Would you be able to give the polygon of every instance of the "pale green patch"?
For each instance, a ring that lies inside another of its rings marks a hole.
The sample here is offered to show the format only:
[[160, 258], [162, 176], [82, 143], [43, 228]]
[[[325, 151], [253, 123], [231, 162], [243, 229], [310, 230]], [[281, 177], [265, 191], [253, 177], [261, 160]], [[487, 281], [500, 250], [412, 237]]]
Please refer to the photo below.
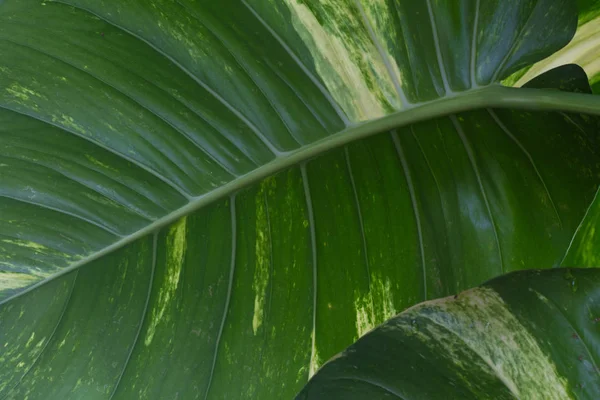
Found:
[[117, 129], [111, 124], [107, 122], [103, 122], [103, 123], [107, 128], [113, 132], [117, 132]]
[[[285, 0], [292, 17], [292, 25], [309, 50], [313, 58], [317, 72], [331, 94], [352, 121], [361, 121], [381, 117], [392, 107], [388, 102], [385, 94], [393, 92], [393, 86], [382, 58], [364, 26], [353, 12], [348, 3], [337, 0], [323, 0], [318, 4], [322, 9], [335, 10], [336, 16], [322, 14], [317, 17], [306, 4], [293, 0]], [[340, 25], [345, 23], [355, 23], [352, 27]], [[319, 21], [327, 21], [323, 26]]]
[[114, 168], [109, 165], [104, 163], [90, 155], [86, 154], [85, 157], [93, 164], [97, 166], [105, 169], [110, 170], [114, 172], [119, 172], [118, 170]]
[[206, 43], [206, 40], [200, 31], [196, 31], [196, 37], [192, 37], [186, 33], [185, 27], [189, 24], [189, 19], [187, 25], [185, 21], [180, 21], [173, 24], [166, 25], [158, 18], [158, 26], [167, 36], [172, 38], [179, 42], [182, 48], [187, 50], [190, 57], [194, 60], [200, 60], [209, 56], [203, 46], [198, 46], [198, 43]]
[[73, 389], [73, 390], [71, 391], [76, 392], [78, 388], [82, 386], [83, 382], [83, 381], [80, 377], [76, 382], [76, 384]]
[[[569, 398], [567, 391], [567, 380], [559, 375], [553, 362], [543, 351], [536, 340], [510, 311], [498, 293], [489, 288], [476, 288], [463, 293], [455, 300], [448, 298], [422, 303], [406, 311], [401, 323], [397, 326], [409, 334], [415, 335], [426, 345], [444, 351], [459, 369], [465, 363], [484, 363], [482, 370], [500, 379], [516, 398], [548, 400]], [[428, 319], [434, 324], [428, 324], [426, 328], [416, 327], [408, 322], [419, 317]], [[460, 348], [465, 346], [476, 353], [477, 359], [460, 358]]]
[[[10, 252], [2, 248], [2, 244], [4, 243], [19, 247], [25, 250], [28, 254], [31, 253], [44, 256], [60, 257], [66, 261], [69, 260], [71, 261], [79, 257], [50, 248], [38, 243], [14, 238], [16, 239], [0, 239], [0, 257], [4, 260], [8, 260], [12, 258], [12, 256], [16, 256], [19, 250], [17, 250]], [[50, 276], [51, 272], [47, 271], [45, 272], [39, 271], [33, 266], [29, 268], [30, 274], [37, 278]], [[5, 264], [0, 261], [0, 265]], [[10, 270], [10, 263], [9, 265], [8, 264]]]
[[[403, 77], [399, 66], [393, 54], [396, 51], [391, 46], [392, 41], [386, 39], [386, 36], [395, 37], [397, 29], [391, 16], [397, 11], [389, 7], [391, 3], [386, 0], [357, 0], [361, 2], [365, 13], [372, 28], [379, 45], [380, 53], [388, 67], [388, 73], [393, 75], [392, 79], [396, 79], [394, 83], [398, 88], [392, 94], [388, 94], [388, 98], [395, 97], [399, 95], [404, 96], [402, 87]], [[401, 104], [395, 105], [395, 108], [400, 108]], [[402, 101], [407, 101], [406, 98], [402, 98]], [[393, 90], [392, 86], [387, 90]]]
[[26, 102], [30, 99], [28, 95], [24, 93], [16, 91], [11, 88], [7, 88], [6, 91], [13, 96], [18, 99], [22, 101], [22, 102]]
[[[452, 371], [461, 378], [461, 383], [470, 389], [473, 393], [481, 395], [483, 391], [481, 386], [485, 386], [485, 382], [491, 382], [496, 381], [497, 377], [493, 369], [479, 356], [472, 357], [473, 353], [469, 352], [469, 348], [461, 338], [446, 329], [442, 325], [432, 324], [425, 329], [415, 324], [415, 320], [403, 320], [397, 325], [409, 335], [415, 336], [429, 347], [436, 353], [441, 353], [445, 355], [445, 359], [449, 360], [452, 364]], [[475, 370], [481, 375], [477, 380], [473, 380], [470, 371]]]
[[[598, 265], [600, 262], [600, 254], [597, 247], [598, 239], [596, 236], [595, 223], [588, 224], [580, 241], [581, 245], [578, 254], [578, 258], [582, 261], [582, 265]], [[599, 218], [595, 218], [596, 221]]]
[[262, 324], [264, 319], [266, 299], [267, 295], [266, 293], [270, 277], [271, 254], [270, 241], [271, 243], [269, 221], [265, 201], [267, 193], [274, 188], [276, 182], [274, 178], [269, 178], [261, 183], [260, 188], [255, 198], [256, 218], [255, 266], [252, 287], [255, 293], [254, 310], [252, 324], [253, 332], [256, 336], [258, 330]]
[[32, 332], [30, 337], [27, 342], [26, 341], [25, 347], [29, 347], [33, 342], [35, 338], [35, 332]]
[[111, 207], [124, 208], [120, 203], [116, 202], [113, 200], [100, 194], [96, 194], [95, 192], [89, 192], [85, 191], [87, 192], [83, 192], [83, 195], [91, 200], [104, 205], [107, 206]]
[[539, 300], [546, 304], [549, 304], [549, 299], [537, 291], [533, 290], [534, 289], [529, 288], [529, 291], [533, 292]]
[[[312, 352], [312, 353], [309, 366], [309, 373], [308, 375], [309, 379], [314, 375], [322, 364], [322, 362], [320, 358], [317, 350], [315, 346]], [[315, 333], [313, 330], [312, 334], [314, 337]]]
[[229, 75], [233, 75], [234, 71], [231, 67], [232, 66], [226, 65], [224, 67], [224, 71]]
[[11, 244], [15, 245], [33, 250], [35, 252], [47, 252], [52, 251], [52, 250], [40, 244], [34, 242], [17, 239], [3, 239], [2, 242]]
[[43, 278], [42, 276], [31, 275], [27, 274], [8, 272], [0, 272], [0, 293], [7, 290], [12, 290], [26, 287], [33, 284]]
[[600, 213], [598, 213], [598, 199], [596, 199], [588, 212], [573, 241], [567, 253], [567, 255], [561, 264], [566, 267], [575, 265], [590, 266], [600, 265], [600, 254], [598, 251], [598, 246], [600, 239], [596, 233], [596, 227], [600, 222]]
[[393, 317], [397, 312], [394, 306], [393, 290], [391, 282], [387, 279], [385, 280], [380, 277], [372, 277], [369, 292], [364, 295], [358, 294], [355, 301], [357, 335], [355, 341], [371, 330], [376, 326]]
[[157, 326], [162, 322], [166, 312], [171, 302], [174, 298], [178, 286], [185, 257], [186, 249], [187, 245], [186, 241], [187, 223], [187, 218], [184, 217], [170, 227], [169, 231], [166, 238], [166, 250], [167, 248], [165, 275], [163, 279], [163, 283], [159, 289], [158, 298], [151, 312], [151, 316], [144, 343], [148, 347], [152, 342]]
[[302, 382], [303, 383], [307, 381], [306, 376], [307, 370], [308, 370], [307, 366], [302, 366], [298, 371], [296, 377], [296, 382], [298, 383]]
[[53, 115], [51, 119], [53, 123], [59, 124], [66, 128], [82, 134], [88, 134], [85, 128], [77, 123], [75, 121], [73, 117], [65, 115], [64, 113], [59, 116]]
[[25, 102], [29, 101], [32, 97], [43, 98], [43, 96], [37, 92], [29, 88], [22, 86], [18, 83], [14, 83], [6, 88], [6, 92], [12, 95], [12, 96]]
[[7, 94], [12, 97], [12, 101], [24, 107], [31, 109], [35, 111], [39, 111], [39, 108], [34, 99], [43, 97], [38, 93], [26, 87], [22, 86], [17, 83], [13, 83], [5, 89]]

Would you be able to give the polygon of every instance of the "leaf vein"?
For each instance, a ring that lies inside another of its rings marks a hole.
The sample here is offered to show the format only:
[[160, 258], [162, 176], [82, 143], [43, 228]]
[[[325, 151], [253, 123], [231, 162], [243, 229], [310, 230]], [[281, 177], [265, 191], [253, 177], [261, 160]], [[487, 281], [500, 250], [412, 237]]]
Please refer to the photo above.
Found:
[[67, 5], [86, 12], [125, 32], [150, 46], [157, 52], [177, 66], [190, 77], [200, 86], [213, 96], [216, 100], [222, 104], [228, 109], [254, 132], [257, 136], [269, 149], [275, 156], [280, 156], [282, 153], [246, 116], [201, 80], [174, 58], [170, 56], [157, 46], [153, 44], [139, 35], [124, 27], [117, 24], [103, 16], [97, 13], [80, 5], [72, 4], [64, 0], [53, 0], [53, 2]]
[[142, 311], [138, 328], [134, 339], [120, 374], [109, 398], [111, 400], [114, 396], [120, 384], [131, 359], [132, 355], [140, 337], [144, 321], [147, 313], [153, 286], [157, 262], [158, 235], [158, 231], [153, 233], [152, 242], [152, 263], [149, 281], [149, 285], [144, 307]]
[[80, 271], [76, 271], [71, 286], [69, 293], [64, 305], [63, 309], [51, 334], [44, 346], [31, 365], [19, 380], [7, 393], [3, 398], [3, 400], [7, 398], [21, 383], [26, 376], [30, 373], [37, 364], [41, 357], [45, 352], [48, 346], [54, 337], [62, 321], [67, 309], [70, 302], [78, 275]]
[[308, 175], [306, 168], [306, 164], [301, 165], [301, 173], [303, 184], [309, 223], [312, 256], [313, 278], [313, 302], [312, 306], [313, 310], [312, 321], [312, 338], [311, 353], [308, 378], [312, 377], [316, 371], [317, 356], [316, 343], [316, 329], [317, 297], [317, 256], [316, 233], [315, 221], [312, 200]]
[[89, 142], [94, 145], [110, 153], [119, 157], [141, 169], [151, 174], [171, 187], [184, 197], [189, 201], [193, 198], [190, 195], [180, 187], [168, 178], [163, 176], [158, 172], [136, 160], [105, 145], [91, 138], [53, 122], [44, 119], [26, 112], [17, 110], [4, 105], [0, 104], [0, 109], [4, 109], [36, 120], [71, 134]]
[[[235, 178], [237, 175], [215, 157], [206, 149], [194, 140], [185, 132], [177, 127], [171, 122], [157, 112], [151, 109], [140, 100], [132, 96], [89, 71], [85, 70], [66, 60], [58, 56], [28, 45], [4, 38], [3, 40], [39, 53], [65, 64], [87, 75], [101, 83], [111, 88], [143, 109], [156, 117], [184, 138], [193, 145], [221, 168]], [[149, 140], [142, 135], [139, 136], [167, 159], [181, 172], [189, 176], [168, 155], [163, 152]]]
[[350, 125], [348, 118], [337, 103], [333, 98], [330, 93], [308, 68], [304, 64], [285, 42], [275, 30], [269, 26], [265, 20], [259, 15], [253, 7], [248, 4], [246, 0], [241, 0], [243, 5], [247, 7], [249, 10], [257, 19], [281, 45], [284, 49], [296, 63], [299, 67], [321, 92], [332, 106], [346, 127]]
[[525, 155], [529, 160], [545, 191], [551, 204], [560, 226], [562, 228], [563, 224], [559, 212], [546, 184], [546, 183], [537, 167], [537, 166], [533, 158], [529, 152], [519, 140], [510, 131], [493, 110], [488, 108], [487, 110], [497, 124], [506, 135], [510, 137]]
[[236, 261], [237, 237], [236, 204], [236, 196], [234, 195], [230, 197], [231, 233], [232, 237], [231, 248], [231, 256], [230, 273], [227, 292], [226, 302], [225, 302], [223, 314], [216, 341], [215, 346], [211, 369], [204, 397], [205, 400], [208, 398], [210, 391], [213, 379], [218, 356], [218, 352], [220, 347], [220, 343], [225, 326], [226, 320], [228, 315], [230, 302], [232, 295]]
[[464, 147], [477, 180], [479, 188], [481, 192], [487, 212], [489, 216], [499, 256], [501, 272], [504, 275], [505, 270], [502, 252], [497, 228], [490, 204], [488, 200], [479, 169], [472, 149], [465, 135], [462, 127], [458, 121], [455, 115], [451, 115], [450, 118]]
[[6, 194], [0, 194], [0, 198], [6, 198], [10, 199], [35, 206], [53, 211], [66, 215], [70, 216], [77, 219], [95, 226], [109, 233], [118, 238], [125, 237], [112, 229], [95, 221], [89, 219], [85, 217], [71, 212], [46, 205], [14, 196]]
[[406, 179], [410, 198], [416, 225], [422, 270], [423, 290], [423, 300], [427, 300], [428, 296], [427, 274], [422, 226], [418, 206], [414, 185], [407, 161], [399, 137], [398, 132], [395, 130], [391, 132], [391, 136]]

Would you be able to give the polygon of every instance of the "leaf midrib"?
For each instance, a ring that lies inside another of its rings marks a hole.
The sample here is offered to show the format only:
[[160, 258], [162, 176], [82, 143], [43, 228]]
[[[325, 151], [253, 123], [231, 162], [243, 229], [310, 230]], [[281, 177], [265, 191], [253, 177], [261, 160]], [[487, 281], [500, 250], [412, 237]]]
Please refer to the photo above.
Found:
[[560, 111], [600, 115], [600, 96], [537, 89], [504, 87], [499, 85], [492, 85], [486, 87], [474, 89], [412, 106], [377, 119], [354, 125], [320, 140], [290, 152], [284, 153], [270, 162], [212, 191], [191, 199], [188, 204], [173, 211], [141, 229], [120, 239], [112, 244], [64, 268], [59, 272], [19, 292], [0, 301], [0, 305], [7, 303], [45, 284], [123, 247], [143, 237], [153, 233], [185, 216], [279, 172], [349, 143], [397, 128], [432, 119], [470, 110], [490, 108], [512, 108], [545, 111]]

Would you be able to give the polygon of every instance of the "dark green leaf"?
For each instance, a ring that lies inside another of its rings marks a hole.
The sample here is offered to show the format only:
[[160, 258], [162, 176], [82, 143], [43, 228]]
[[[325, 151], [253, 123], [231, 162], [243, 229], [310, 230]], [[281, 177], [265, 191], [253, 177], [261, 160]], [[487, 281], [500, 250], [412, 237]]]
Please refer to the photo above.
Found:
[[568, 64], [548, 71], [526, 83], [523, 87], [530, 88], [547, 89], [551, 89], [571, 92], [592, 94], [586, 73], [581, 67], [575, 64]]

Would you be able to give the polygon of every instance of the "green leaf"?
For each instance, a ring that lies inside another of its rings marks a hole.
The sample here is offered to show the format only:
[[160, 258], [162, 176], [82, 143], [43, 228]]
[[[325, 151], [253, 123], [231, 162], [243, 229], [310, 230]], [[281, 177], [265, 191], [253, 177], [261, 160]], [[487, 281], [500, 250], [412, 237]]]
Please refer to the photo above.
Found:
[[600, 395], [598, 368], [600, 364], [600, 335], [597, 325], [600, 320], [600, 269], [555, 269], [543, 271], [520, 271], [506, 275], [454, 296], [422, 303], [394, 317], [364, 336], [346, 350], [329, 361], [310, 381], [300, 394], [298, 399], [501, 399], [597, 399]]
[[579, 12], [579, 24], [582, 25], [594, 19], [600, 15], [600, 1], [596, 0], [577, 0], [577, 4]]
[[517, 70], [550, 55], [568, 42], [577, 26], [574, 0], [372, 2], [318, 1], [131, 2], [87, 1], [49, 2], [7, 0], [0, 4], [0, 288], [3, 300], [0, 309], [0, 395], [9, 398], [291, 398], [324, 361], [397, 312], [425, 299], [449, 295], [503, 273], [534, 265], [551, 267], [559, 262], [599, 183], [600, 161], [597, 151], [599, 99], [592, 95], [553, 90], [502, 88], [497, 82]]
[[596, 0], [577, 0], [577, 5], [579, 12], [578, 27], [574, 38], [567, 46], [551, 56], [533, 65], [528, 66], [516, 72], [501, 82], [507, 86], [520, 86], [544, 72], [562, 65], [574, 63], [584, 67], [590, 78], [590, 82], [595, 93], [600, 93], [600, 91], [596, 86], [600, 78], [600, 67], [597, 61], [596, 55], [600, 49], [598, 47], [599, 33], [600, 1]]
[[[598, 84], [600, 80], [600, 63], [597, 56], [600, 52], [600, 2], [593, 0], [583, 8], [584, 12], [580, 15], [580, 24], [572, 41], [565, 47], [549, 57], [524, 70], [518, 72], [507, 79], [503, 83], [510, 86], [521, 86], [526, 82], [543, 73], [559, 66], [572, 63], [577, 64], [584, 68], [589, 78], [594, 93], [599, 93]], [[581, 4], [587, 1], [580, 1]]]
[[533, 65], [529, 65], [506, 78], [501, 82], [507, 86], [521, 86], [525, 83], [544, 72], [562, 65], [573, 63], [583, 66], [590, 74], [590, 83], [595, 84], [600, 77], [592, 78], [600, 72], [594, 62], [595, 58], [594, 56], [598, 51], [596, 43], [598, 39], [597, 35], [598, 31], [598, 21], [594, 21], [600, 14], [600, 1], [596, 0], [577, 0], [577, 4], [579, 13], [578, 22], [578, 28], [574, 38], [567, 46], [551, 56]]

